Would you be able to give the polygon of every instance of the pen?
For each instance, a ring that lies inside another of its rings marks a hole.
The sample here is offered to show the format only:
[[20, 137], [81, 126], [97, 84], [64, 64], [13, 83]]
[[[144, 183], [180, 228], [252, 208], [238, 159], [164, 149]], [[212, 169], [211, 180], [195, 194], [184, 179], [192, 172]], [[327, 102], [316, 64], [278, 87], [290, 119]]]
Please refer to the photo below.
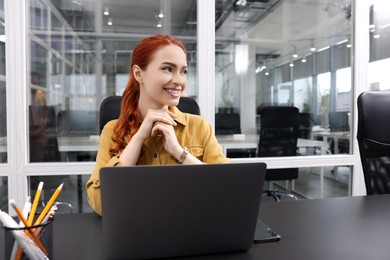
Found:
[[[21, 211], [16, 205], [14, 200], [10, 200], [9, 202], [16, 212], [19, 218], [27, 228], [28, 226], [27, 220], [23, 217], [23, 215]], [[34, 233], [31, 229], [27, 229], [32, 238], [42, 251], [47, 255], [47, 251], [46, 250], [39, 239]]]
[[28, 222], [29, 226], [31, 226], [33, 222], [34, 217], [36, 212], [37, 207], [41, 194], [44, 182], [39, 182], [39, 183], [34, 199], [31, 210], [29, 215]]
[[[34, 243], [23, 231], [19, 230], [13, 230], [11, 231], [14, 237], [18, 242], [23, 250], [29, 258], [34, 260], [37, 259], [37, 260], [44, 259], [48, 259], [43, 253]], [[15, 222], [13, 218], [6, 213], [0, 210], [0, 220], [3, 224], [5, 226], [11, 228], [17, 228], [19, 227], [17, 223]]]
[[41, 223], [45, 216], [47, 214], [54, 202], [57, 198], [61, 191], [63, 186], [63, 182], [55, 191], [50, 199], [39, 216], [37, 220], [36, 220], [34, 225], [39, 225]]
[[31, 207], [31, 198], [32, 197], [28, 196], [24, 205], [22, 212], [24, 217], [27, 218], [28, 215], [30, 211]]
[[[23, 210], [22, 212], [24, 217], [27, 218], [29, 212], [31, 208], [31, 198], [32, 197], [28, 196], [24, 205]], [[17, 252], [18, 246], [18, 241], [15, 239], [11, 253], [11, 258], [9, 259], [18, 259], [15, 257]], [[20, 227], [24, 227], [24, 225], [22, 221], [20, 221], [19, 224]]]
[[[49, 212], [48, 213], [42, 221], [42, 223], [46, 223], [49, 219], [55, 215], [55, 211], [59, 209], [58, 208], [55, 203], [51, 208]], [[33, 232], [37, 235], [39, 235], [39, 234], [43, 228], [44, 227], [39, 227]]]

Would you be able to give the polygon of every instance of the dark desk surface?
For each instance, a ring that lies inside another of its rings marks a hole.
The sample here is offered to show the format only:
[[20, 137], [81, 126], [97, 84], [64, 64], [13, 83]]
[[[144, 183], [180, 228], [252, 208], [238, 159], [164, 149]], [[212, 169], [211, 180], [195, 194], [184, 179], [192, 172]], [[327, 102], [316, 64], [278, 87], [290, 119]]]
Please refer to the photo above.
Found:
[[[276, 203], [269, 202], [261, 204], [260, 215], [262, 220], [271, 226], [282, 235], [282, 241], [262, 244], [254, 244], [249, 252], [223, 254], [199, 257], [188, 257], [184, 259], [242, 260], [270, 259], [314, 259], [318, 260], [341, 259], [377, 259], [390, 259], [390, 195], [377, 195], [379, 196], [352, 197], [316, 200], [310, 200]], [[54, 230], [54, 259], [103, 259], [101, 218], [94, 214], [75, 214], [73, 215], [56, 215]]]

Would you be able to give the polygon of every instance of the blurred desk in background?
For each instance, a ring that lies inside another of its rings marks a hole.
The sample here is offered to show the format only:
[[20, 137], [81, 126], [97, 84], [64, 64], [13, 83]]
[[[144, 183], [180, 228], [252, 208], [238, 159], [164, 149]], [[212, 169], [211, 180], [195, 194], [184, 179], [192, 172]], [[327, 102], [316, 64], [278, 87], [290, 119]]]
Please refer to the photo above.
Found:
[[[226, 157], [227, 153], [227, 149], [258, 149], [259, 137], [258, 135], [237, 135], [237, 137], [234, 135], [219, 135], [216, 136], [219, 143], [222, 147], [223, 152]], [[300, 148], [321, 148], [321, 154], [326, 154], [326, 144], [322, 141], [298, 138], [297, 147]]]

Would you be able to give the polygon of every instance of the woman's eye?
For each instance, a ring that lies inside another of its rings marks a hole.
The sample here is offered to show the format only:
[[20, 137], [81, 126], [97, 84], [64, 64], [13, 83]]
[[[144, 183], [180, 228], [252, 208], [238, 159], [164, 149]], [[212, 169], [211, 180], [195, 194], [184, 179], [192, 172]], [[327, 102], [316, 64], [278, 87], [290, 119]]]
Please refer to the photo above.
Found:
[[170, 72], [172, 72], [172, 68], [168, 67], [164, 67], [163, 69], [162, 67], [162, 70]]

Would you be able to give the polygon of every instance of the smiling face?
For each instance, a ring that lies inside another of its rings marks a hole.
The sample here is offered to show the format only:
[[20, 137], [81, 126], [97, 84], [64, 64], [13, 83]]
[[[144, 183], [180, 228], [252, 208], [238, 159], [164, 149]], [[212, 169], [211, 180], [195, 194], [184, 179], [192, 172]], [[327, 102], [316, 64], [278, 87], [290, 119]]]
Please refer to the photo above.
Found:
[[187, 63], [185, 52], [179, 47], [175, 45], [168, 45], [159, 49], [154, 55], [151, 61], [144, 71], [136, 65], [133, 68], [134, 77], [140, 85], [140, 91], [139, 106], [141, 111], [146, 111], [150, 108], [155, 109], [160, 109], [169, 106], [175, 106], [178, 104], [180, 96], [186, 85]]

